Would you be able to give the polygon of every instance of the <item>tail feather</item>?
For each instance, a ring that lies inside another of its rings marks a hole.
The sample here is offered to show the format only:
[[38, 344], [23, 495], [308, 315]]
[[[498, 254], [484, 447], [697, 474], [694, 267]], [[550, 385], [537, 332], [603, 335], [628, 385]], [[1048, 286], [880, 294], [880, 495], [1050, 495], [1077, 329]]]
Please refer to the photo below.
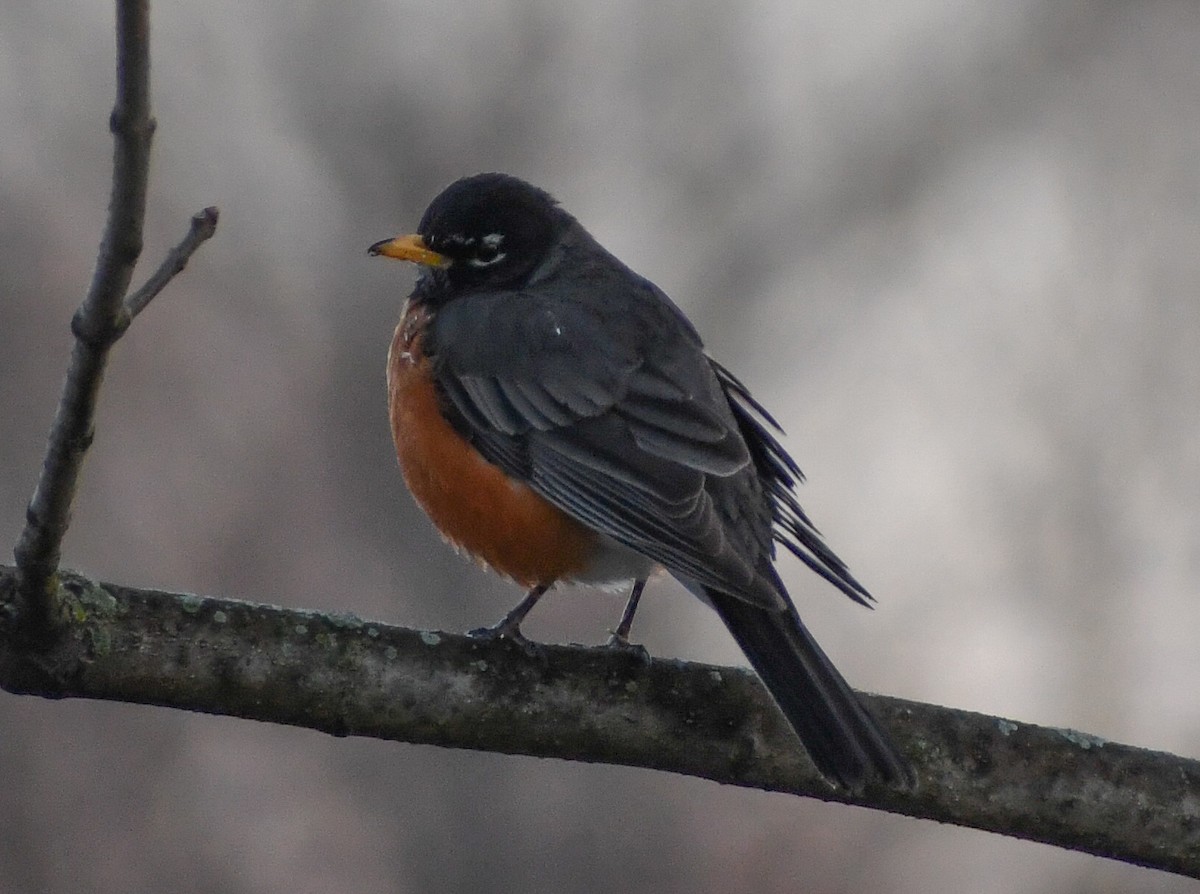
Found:
[[790, 603], [787, 611], [773, 612], [727, 594], [706, 590], [706, 595], [783, 712], [823, 776], [849, 790], [858, 790], [867, 779], [876, 778], [897, 786], [910, 787], [914, 784], [913, 772], [882, 727], [874, 719], [801, 622]]

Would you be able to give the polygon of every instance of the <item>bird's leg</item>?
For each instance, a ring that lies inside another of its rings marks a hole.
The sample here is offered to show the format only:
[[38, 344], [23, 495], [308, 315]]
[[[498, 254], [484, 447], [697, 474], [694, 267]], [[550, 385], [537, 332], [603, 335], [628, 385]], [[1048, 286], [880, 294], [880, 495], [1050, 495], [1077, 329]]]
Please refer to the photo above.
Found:
[[643, 646], [630, 644], [629, 635], [632, 624], [646, 581], [643, 579], [635, 581], [617, 626], [608, 640], [607, 647], [621, 650], [636, 651], [648, 658], [648, 654]]
[[505, 637], [528, 651], [533, 650], [533, 644], [520, 632], [520, 625], [533, 607], [549, 588], [550, 584], [540, 584], [530, 589], [522, 600], [499, 622], [493, 626], [474, 629], [468, 632], [468, 636], [479, 639], [492, 640]]
[[619, 622], [610, 639], [610, 645], [629, 645], [628, 637], [646, 580], [636, 580], [632, 588]]

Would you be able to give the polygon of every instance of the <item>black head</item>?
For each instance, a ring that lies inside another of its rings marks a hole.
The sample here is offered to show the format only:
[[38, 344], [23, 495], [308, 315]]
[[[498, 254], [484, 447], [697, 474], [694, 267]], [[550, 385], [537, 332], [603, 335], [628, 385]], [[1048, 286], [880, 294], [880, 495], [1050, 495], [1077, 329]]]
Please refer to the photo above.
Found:
[[433, 200], [420, 221], [418, 232], [427, 247], [451, 262], [439, 268], [453, 287], [516, 285], [530, 274], [546, 257], [571, 219], [549, 194], [515, 177], [498, 173], [484, 173], [460, 179], [449, 186]]

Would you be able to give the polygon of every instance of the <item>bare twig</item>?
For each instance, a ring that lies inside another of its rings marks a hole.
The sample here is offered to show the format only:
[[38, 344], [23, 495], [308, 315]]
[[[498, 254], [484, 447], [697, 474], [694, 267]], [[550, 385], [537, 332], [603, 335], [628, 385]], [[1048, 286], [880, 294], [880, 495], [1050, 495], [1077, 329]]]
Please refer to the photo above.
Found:
[[[865, 696], [910, 759], [920, 779], [916, 792], [902, 792], [875, 785], [856, 798], [823, 783], [760, 683], [746, 670], [662, 660], [650, 661], [605, 649], [547, 646], [538, 658], [505, 643], [392, 627], [353, 618], [101, 584], [64, 572], [60, 576], [72, 623], [48, 650], [20, 653], [0, 640], [0, 685], [14, 692], [147, 703], [313, 728], [330, 733], [659, 769], [733, 784], [836, 800], [1025, 838], [1200, 878], [1200, 762], [1073, 733], [891, 698]], [[0, 566], [0, 602], [14, 581], [13, 569]]]
[[124, 331], [132, 321], [169, 282], [185, 268], [192, 254], [215, 233], [219, 213], [217, 207], [208, 207], [193, 215], [188, 233], [181, 242], [170, 251], [160, 266], [142, 287], [126, 297], [117, 321], [118, 330]]
[[141, 249], [151, 140], [154, 128], [149, 99], [149, 0], [119, 0], [117, 7], [117, 99], [109, 122], [115, 141], [113, 173], [108, 217], [90, 289], [71, 324], [76, 338], [60, 402], [51, 428], [41, 476], [27, 511], [27, 522], [14, 553], [20, 572], [20, 610], [27, 629], [46, 629], [52, 610], [51, 580], [57, 568], [83, 457], [92, 440], [95, 405], [109, 349], [118, 336], [117, 317]]
[[43, 636], [52, 628], [54, 582], [83, 458], [92, 440], [97, 397], [110, 348], [137, 314], [186, 263], [189, 256], [214, 231], [217, 209], [207, 209], [193, 218], [192, 231], [142, 289], [124, 301], [141, 250], [151, 145], [155, 124], [150, 112], [149, 0], [117, 0], [117, 95], [109, 126], [114, 135], [114, 164], [108, 216], [91, 285], [71, 324], [76, 337], [59, 405], [50, 431], [42, 471], [27, 511], [26, 525], [14, 551], [20, 574], [19, 597], [12, 606], [26, 635]]

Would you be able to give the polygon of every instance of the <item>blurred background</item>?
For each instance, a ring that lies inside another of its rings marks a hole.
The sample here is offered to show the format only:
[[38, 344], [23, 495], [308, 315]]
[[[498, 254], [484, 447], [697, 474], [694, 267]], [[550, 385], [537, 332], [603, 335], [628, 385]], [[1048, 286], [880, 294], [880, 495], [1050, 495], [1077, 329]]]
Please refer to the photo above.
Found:
[[[405, 493], [392, 455], [384, 403], [384, 355], [413, 271], [366, 257], [370, 242], [413, 229], [426, 203], [452, 178], [486, 169], [508, 170], [551, 190], [608, 248], [663, 287], [696, 320], [713, 354], [737, 372], [782, 421], [810, 482], [801, 495], [818, 526], [880, 600], [876, 612], [861, 611], [788, 558], [781, 565], [803, 614], [849, 680], [860, 688], [1080, 730], [1138, 745], [1200, 755], [1200, 473], [1200, 5], [1184, 0], [1128, 2], [940, 0], [585, 2], [211, 2], [155, 6], [153, 106], [158, 120], [142, 281], [202, 206], [220, 206], [219, 232], [115, 349], [63, 562], [105, 580], [358, 614], [410, 626], [459, 630], [496, 620], [520, 595], [445, 550]], [[1195, 891], [1195, 882], [997, 836], [644, 771], [331, 738], [312, 732], [137, 706], [0, 697], [0, 891], [247, 892], [1160, 892]], [[87, 287], [109, 195], [114, 44], [111, 3], [0, 4], [0, 543], [16, 542], [71, 345], [67, 322]], [[737, 663], [740, 656], [710, 612], [671, 584], [654, 586], [634, 632], [656, 654]], [[568, 591], [542, 604], [526, 631], [545, 640], [602, 642], [619, 614], [621, 597]]]

